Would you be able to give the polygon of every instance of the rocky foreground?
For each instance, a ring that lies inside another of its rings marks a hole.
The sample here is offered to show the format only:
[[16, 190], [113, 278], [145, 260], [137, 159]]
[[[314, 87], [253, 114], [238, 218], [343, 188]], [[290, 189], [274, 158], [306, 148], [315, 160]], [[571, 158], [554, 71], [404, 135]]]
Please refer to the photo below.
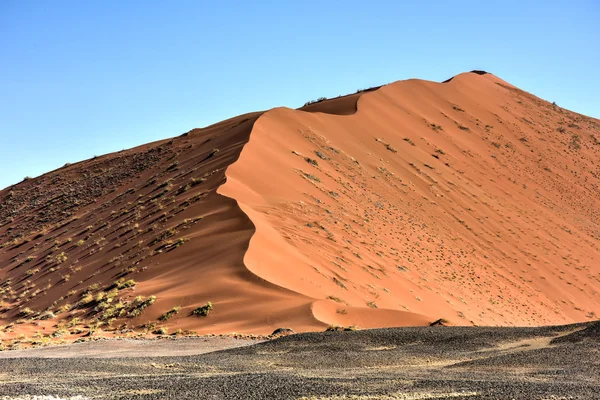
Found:
[[[52, 349], [50, 354], [44, 349], [4, 353], [0, 363], [0, 399], [36, 398], [34, 396], [53, 396], [61, 398], [214, 399], [443, 399], [600, 399], [600, 322], [585, 324], [531, 328], [433, 327], [380, 329], [348, 332], [303, 333], [252, 345], [216, 351], [218, 340], [224, 340], [221, 347], [231, 347], [234, 340], [214, 338], [203, 344], [203, 339], [179, 339], [162, 343], [158, 346], [131, 341], [131, 349], [137, 349], [136, 358], [125, 352], [128, 341], [118, 341], [124, 357], [96, 358], [105, 349], [114, 349], [116, 341], [97, 342], [90, 353], [90, 342]], [[170, 345], [174, 354], [197, 354], [182, 356], [163, 356]], [[80, 350], [86, 357], [71, 357]], [[204, 346], [213, 352], [202, 354]]]

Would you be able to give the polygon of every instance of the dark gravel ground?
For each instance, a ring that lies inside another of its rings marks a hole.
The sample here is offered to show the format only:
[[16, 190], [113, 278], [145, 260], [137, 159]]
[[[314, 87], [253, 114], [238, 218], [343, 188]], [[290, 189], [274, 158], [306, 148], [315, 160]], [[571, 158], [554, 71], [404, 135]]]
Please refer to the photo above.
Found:
[[555, 327], [521, 328], [432, 327], [298, 334], [254, 345], [192, 356], [119, 358], [0, 358], [0, 399], [31, 398], [35, 395], [51, 395], [63, 398], [80, 395], [84, 398], [189, 399], [501, 399], [600, 399], [600, 322]]

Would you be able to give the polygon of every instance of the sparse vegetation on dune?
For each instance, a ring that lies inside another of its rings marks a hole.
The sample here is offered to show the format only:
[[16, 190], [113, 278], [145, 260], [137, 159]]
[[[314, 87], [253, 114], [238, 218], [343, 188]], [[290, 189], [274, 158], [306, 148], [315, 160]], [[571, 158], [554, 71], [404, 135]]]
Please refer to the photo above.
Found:
[[181, 307], [180, 306], [176, 306], [159, 317], [159, 320], [162, 321], [166, 322], [167, 321], [177, 314], [178, 314], [181, 309]]
[[156, 299], [156, 296], [151, 296], [146, 299], [141, 296], [137, 296], [131, 305], [131, 308], [126, 317], [133, 318], [138, 317], [148, 307], [155, 303]]
[[168, 333], [168, 328], [166, 327], [160, 327], [152, 331], [153, 334], [160, 335], [167, 335]]
[[192, 315], [204, 317], [208, 316], [210, 312], [214, 308], [212, 302], [207, 302], [206, 304], [193, 310]]
[[119, 290], [135, 287], [134, 286], [138, 283], [132, 279], [124, 280], [126, 279], [122, 278], [121, 279], [116, 282], [115, 282], [114, 286]]
[[358, 327], [354, 325], [349, 326], [345, 327], [332, 325], [327, 328], [326, 327], [326, 332], [348, 331], [354, 331], [358, 330]]
[[313, 104], [322, 102], [326, 100], [329, 100], [325, 97], [319, 97], [319, 98], [315, 100], [311, 100], [305, 103], [304, 106], [307, 106]]

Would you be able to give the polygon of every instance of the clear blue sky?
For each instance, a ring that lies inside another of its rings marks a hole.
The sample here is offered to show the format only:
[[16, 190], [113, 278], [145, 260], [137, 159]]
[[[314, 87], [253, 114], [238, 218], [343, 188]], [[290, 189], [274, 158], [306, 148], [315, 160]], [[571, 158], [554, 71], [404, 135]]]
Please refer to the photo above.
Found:
[[1, 0], [0, 5], [0, 188], [73, 162], [179, 134], [238, 114], [280, 106], [297, 107], [320, 96], [332, 97], [366, 87], [412, 77], [438, 81], [471, 69], [484, 69], [528, 91], [577, 112], [600, 117], [600, 1], [439, 1], [435, 2], [375, 1], [173, 1], [51, 1]]

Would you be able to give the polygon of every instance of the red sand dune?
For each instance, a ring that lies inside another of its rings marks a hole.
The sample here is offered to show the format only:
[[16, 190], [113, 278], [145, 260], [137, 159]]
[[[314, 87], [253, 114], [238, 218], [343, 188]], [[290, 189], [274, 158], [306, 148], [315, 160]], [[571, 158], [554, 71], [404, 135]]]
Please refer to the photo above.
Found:
[[[0, 339], [47, 328], [68, 335], [96, 327], [121, 332], [162, 327], [208, 333], [269, 333], [279, 326], [299, 331], [321, 330], [330, 325], [369, 327], [424, 325], [441, 318], [458, 325], [534, 325], [593, 320], [600, 311], [600, 228], [598, 224], [600, 205], [600, 121], [562, 109], [506, 83], [492, 74], [464, 73], [442, 83], [410, 79], [352, 95], [315, 103], [296, 110], [284, 108], [240, 116], [181, 136], [74, 164], [2, 190], [0, 197]], [[191, 315], [192, 311], [210, 301], [215, 306], [207, 317]], [[181, 307], [166, 320], [159, 318], [174, 307]]]

